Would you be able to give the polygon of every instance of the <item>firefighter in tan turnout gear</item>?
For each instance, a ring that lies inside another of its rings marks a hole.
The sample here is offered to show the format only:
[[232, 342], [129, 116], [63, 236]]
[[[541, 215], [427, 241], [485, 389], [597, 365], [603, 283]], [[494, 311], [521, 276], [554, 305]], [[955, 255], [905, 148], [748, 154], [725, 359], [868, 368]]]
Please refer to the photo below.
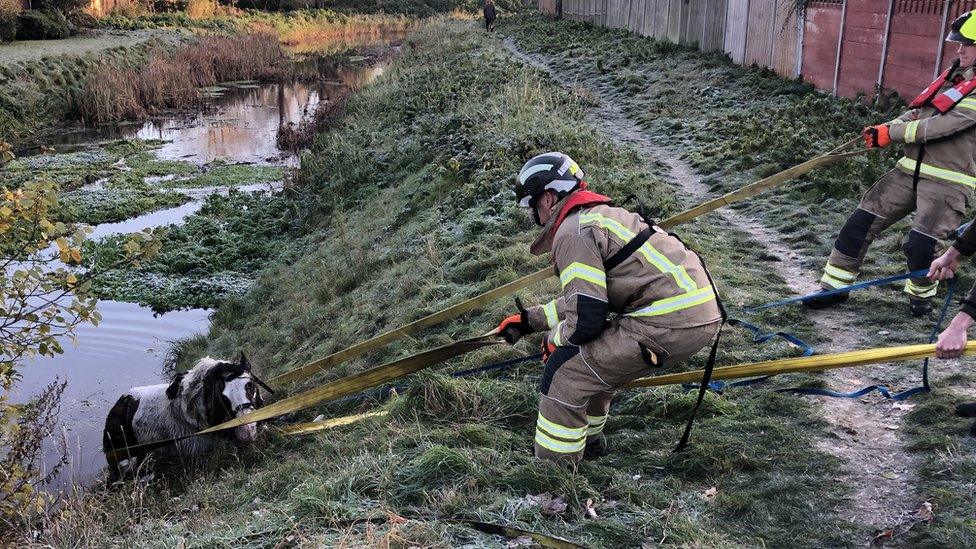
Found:
[[[909, 272], [928, 268], [935, 256], [937, 245], [957, 228], [964, 217], [976, 183], [976, 101], [973, 63], [976, 59], [976, 17], [969, 11], [953, 22], [947, 41], [957, 43], [958, 59], [911, 103], [912, 110], [888, 123], [865, 128], [864, 136], [867, 147], [885, 147], [892, 143], [904, 143], [905, 154], [889, 172], [864, 194], [857, 209], [851, 214], [836, 240], [821, 279], [821, 286], [826, 289], [838, 289], [854, 283], [868, 248], [879, 233], [915, 211], [911, 229], [903, 245]], [[927, 315], [932, 309], [931, 299], [936, 293], [939, 282], [923, 277], [906, 280], [905, 286], [911, 313], [918, 317]], [[842, 293], [805, 301], [808, 308], [819, 309], [848, 300], [848, 293]]]
[[556, 152], [537, 155], [524, 165], [514, 186], [518, 205], [530, 209], [542, 231], [529, 250], [536, 255], [550, 252], [561, 282], [562, 294], [546, 304], [523, 308], [499, 324], [499, 332], [513, 345], [520, 337], [537, 331], [548, 331], [542, 344], [545, 367], [540, 387], [540, 399], [534, 450], [538, 457], [575, 463], [584, 458], [601, 456], [608, 450], [603, 432], [611, 400], [619, 387], [639, 377], [665, 371], [696, 353], [714, 337], [719, 328], [721, 315], [712, 285], [698, 256], [661, 229], [648, 225], [638, 214], [610, 205], [610, 198], [586, 190], [581, 168], [566, 154]]

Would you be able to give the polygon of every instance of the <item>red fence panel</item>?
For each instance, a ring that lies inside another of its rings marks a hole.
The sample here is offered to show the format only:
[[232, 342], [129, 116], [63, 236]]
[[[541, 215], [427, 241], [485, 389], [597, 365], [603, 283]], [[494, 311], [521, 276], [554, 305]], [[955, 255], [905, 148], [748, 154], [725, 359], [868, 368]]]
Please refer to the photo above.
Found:
[[820, 89], [831, 90], [833, 85], [836, 51], [841, 19], [841, 4], [833, 2], [811, 2], [806, 11], [804, 21], [804, 28], [802, 70], [803, 79]]
[[874, 92], [881, 61], [883, 39], [889, 2], [876, 0], [847, 0], [847, 8], [841, 54], [839, 79], [837, 89], [838, 95], [852, 97], [863, 91], [869, 95]]

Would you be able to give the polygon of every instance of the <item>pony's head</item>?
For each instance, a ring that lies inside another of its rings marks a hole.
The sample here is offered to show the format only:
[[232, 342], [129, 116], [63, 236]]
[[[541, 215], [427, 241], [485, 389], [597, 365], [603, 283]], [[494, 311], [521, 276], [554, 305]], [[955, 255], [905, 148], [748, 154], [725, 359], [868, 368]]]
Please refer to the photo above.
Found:
[[[195, 418], [202, 428], [214, 426], [234, 418], [249, 414], [263, 405], [261, 392], [251, 372], [251, 365], [242, 351], [238, 362], [222, 361], [207, 357], [199, 360], [187, 374], [176, 378], [167, 390], [167, 395], [170, 399], [181, 398], [183, 407], [191, 417]], [[240, 442], [250, 442], [256, 439], [257, 423], [251, 423], [236, 427], [233, 431], [233, 438]]]

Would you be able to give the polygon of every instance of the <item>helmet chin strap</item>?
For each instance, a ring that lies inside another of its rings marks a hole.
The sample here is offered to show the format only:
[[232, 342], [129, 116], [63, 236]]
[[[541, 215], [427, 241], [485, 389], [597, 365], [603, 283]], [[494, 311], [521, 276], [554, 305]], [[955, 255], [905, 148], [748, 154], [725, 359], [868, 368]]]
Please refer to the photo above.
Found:
[[[539, 226], [544, 226], [540, 219], [536, 205], [537, 205], [537, 201], [538, 195], [537, 197], [530, 199], [529, 206], [532, 212], [533, 219], [535, 223]], [[542, 196], [541, 194], [538, 196]]]

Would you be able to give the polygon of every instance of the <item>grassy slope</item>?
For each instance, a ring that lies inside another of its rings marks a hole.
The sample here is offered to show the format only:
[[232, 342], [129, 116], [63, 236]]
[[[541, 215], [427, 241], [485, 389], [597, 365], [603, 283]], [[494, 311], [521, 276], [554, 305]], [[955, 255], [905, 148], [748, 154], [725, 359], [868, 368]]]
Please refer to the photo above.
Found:
[[[618, 450], [611, 456], [585, 465], [575, 474], [538, 461], [529, 455], [539, 366], [528, 365], [505, 377], [457, 381], [436, 374], [420, 375], [391, 406], [392, 418], [344, 428], [328, 434], [284, 440], [273, 437], [242, 465], [229, 455], [197, 468], [183, 484], [91, 494], [67, 508], [46, 535], [52, 545], [84, 544], [176, 545], [181, 537], [191, 545], [271, 546], [284, 539], [286, 543], [427, 545], [451, 547], [470, 542], [501, 544], [434, 518], [460, 516], [506, 522], [563, 535], [593, 547], [636, 546], [646, 542], [712, 546], [793, 545], [798, 538], [829, 546], [845, 545], [857, 527], [838, 518], [846, 487], [823, 482], [839, 472], [835, 461], [813, 447], [825, 430], [813, 409], [797, 399], [763, 391], [746, 391], [710, 396], [691, 449], [677, 456], [671, 450], [694, 395], [674, 389], [628, 391], [616, 404], [607, 430]], [[266, 373], [279, 372], [512, 279], [545, 264], [526, 252], [535, 227], [510, 199], [509, 181], [526, 157], [550, 149], [565, 150], [589, 169], [595, 189], [619, 197], [635, 190], [663, 216], [680, 208], [662, 165], [649, 165], [632, 150], [607, 141], [584, 124], [583, 102], [509, 57], [494, 40], [472, 32], [475, 23], [441, 22], [413, 37], [415, 44], [378, 83], [355, 96], [338, 128], [320, 138], [305, 158], [290, 216], [307, 237], [304, 254], [266, 270], [247, 296], [226, 301], [215, 316], [211, 336], [181, 347], [183, 362], [205, 351], [226, 355], [243, 346]], [[708, 256], [732, 303], [766, 299], [785, 293], [785, 285], [749, 259], [761, 252], [736, 229], [710, 219], [687, 226], [682, 233]], [[432, 329], [420, 336], [320, 376], [314, 383], [469, 334], [485, 332], [512, 305], [494, 302], [487, 310]], [[722, 363], [790, 353], [774, 344], [758, 350], [733, 330], [722, 352]], [[442, 370], [472, 366], [526, 352], [532, 344], [516, 349], [492, 348], [452, 362]], [[560, 516], [543, 516], [524, 496], [548, 491], [566, 498], [570, 507]], [[335, 526], [337, 520], [383, 516], [387, 510], [419, 519], [400, 526]], [[762, 319], [794, 326], [800, 335], [814, 336], [802, 316], [788, 309]], [[541, 300], [556, 290], [551, 282], [523, 293], [525, 300]], [[334, 415], [354, 411], [358, 405], [346, 402], [315, 410]], [[586, 499], [594, 499], [600, 520], [582, 518]], [[711, 486], [719, 490], [713, 499], [702, 497]]]
[[[544, 53], [571, 79], [580, 76], [588, 86], [605, 90], [650, 133], [705, 174], [715, 190], [727, 191], [823, 152], [852, 137], [859, 127], [892, 118], [901, 112], [899, 103], [868, 106], [815, 93], [809, 85], [779, 79], [760, 69], [744, 70], [718, 55], [707, 55], [614, 30], [598, 29], [570, 23], [556, 25], [541, 18], [522, 18], [500, 28], [514, 37], [522, 50]], [[971, 510], [974, 491], [971, 456], [976, 445], [966, 434], [964, 421], [952, 416], [950, 402], [965, 398], [958, 390], [971, 393], [973, 377], [964, 365], [934, 361], [932, 367], [939, 394], [913, 398], [920, 406], [907, 417], [906, 444], [921, 457], [921, 491], [935, 505], [936, 523], [916, 526], [909, 535], [912, 543], [939, 546], [970, 546], [976, 537], [976, 525]], [[747, 201], [738, 208], [779, 231], [799, 253], [799, 260], [814, 273], [819, 270], [840, 226], [862, 192], [891, 165], [901, 152], [895, 148], [884, 153], [820, 170], [780, 190]], [[897, 286], [882, 289], [862, 292], [846, 307], [857, 312], [859, 324], [871, 338], [864, 345], [892, 345], [926, 342], [933, 320], [913, 320], [904, 315], [904, 298]], [[904, 271], [901, 244], [908, 225], [903, 220], [878, 240], [869, 254], [864, 279]], [[905, 388], [916, 383], [918, 364], [896, 365], [878, 378], [889, 386]], [[973, 269], [964, 269], [957, 296], [966, 292], [972, 281]]]
[[138, 33], [135, 45], [113, 47], [100, 51], [52, 56], [0, 64], [0, 140], [15, 144], [38, 133], [42, 129], [64, 120], [72, 108], [73, 96], [79, 92], [89, 72], [95, 69], [100, 62], [113, 63], [135, 63], [145, 60], [150, 49], [171, 45], [179, 36], [175, 34], [155, 37], [147, 41]]

